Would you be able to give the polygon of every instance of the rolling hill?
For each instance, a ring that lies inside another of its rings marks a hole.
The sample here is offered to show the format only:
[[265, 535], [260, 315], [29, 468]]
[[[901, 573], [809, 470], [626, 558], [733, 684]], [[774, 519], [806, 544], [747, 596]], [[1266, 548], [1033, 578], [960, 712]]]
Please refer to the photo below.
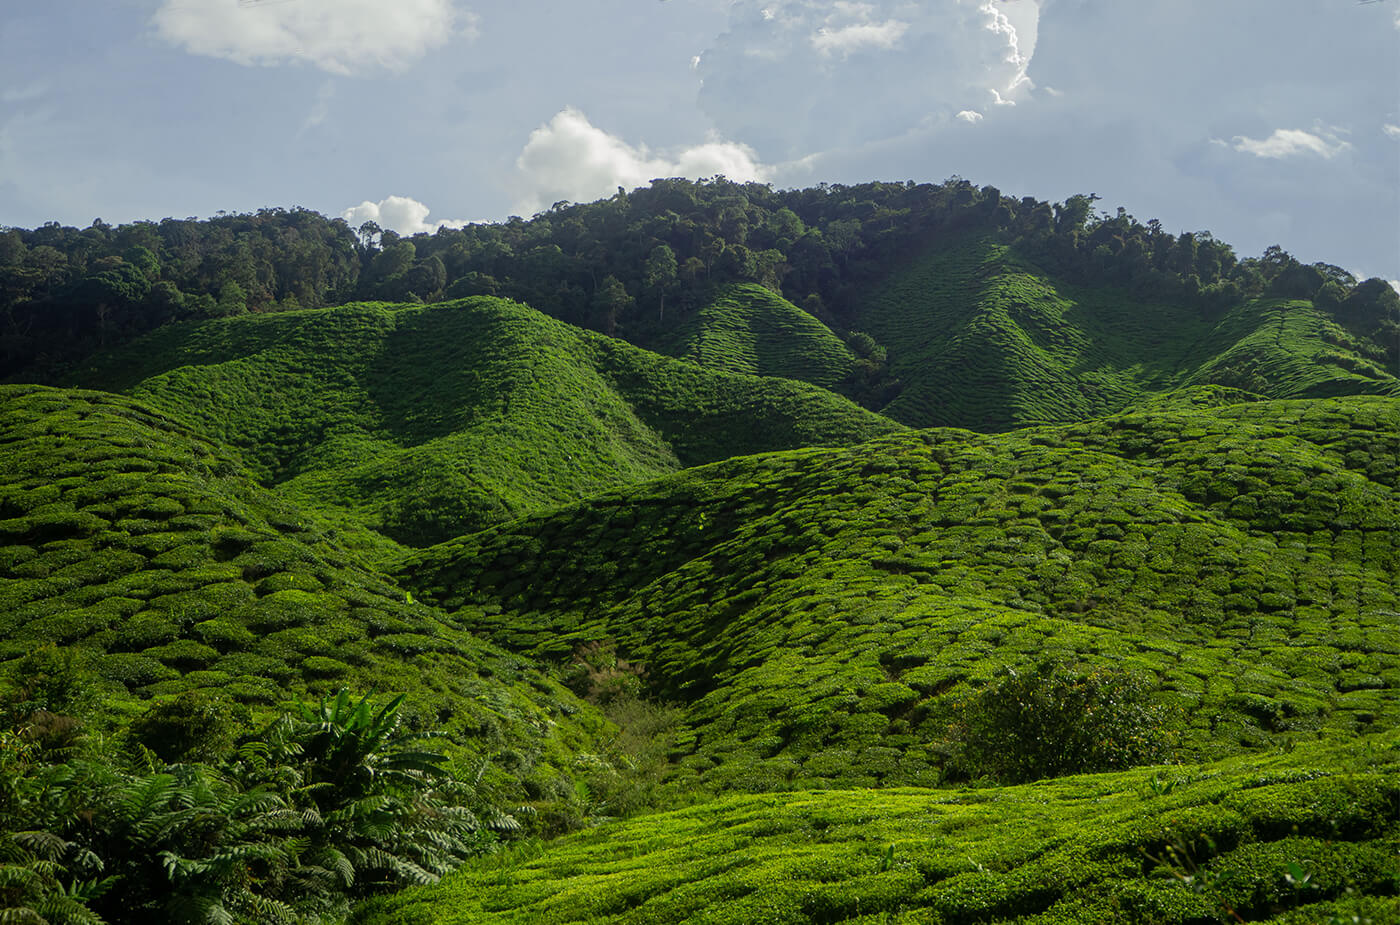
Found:
[[729, 460], [476, 534], [406, 557], [394, 569], [401, 582], [445, 609], [458, 624], [519, 652], [558, 659], [585, 641], [608, 639], [648, 667], [657, 695], [688, 704], [674, 771], [686, 788], [755, 789], [936, 783], [941, 724], [968, 689], [1050, 653], [1079, 664], [1128, 666], [1145, 675], [1184, 719], [1181, 756], [1211, 756], [1318, 734], [1353, 736], [1400, 720], [1392, 690], [1400, 680], [1400, 587], [1399, 405], [1394, 399], [1358, 398], [1311, 402], [1255, 402], [1184, 412], [1130, 414], [1085, 424], [984, 435], [942, 429], [892, 436], [849, 448], [812, 449]]
[[0, 386], [0, 439], [5, 461], [0, 486], [0, 664], [48, 646], [75, 651], [104, 702], [104, 725], [119, 729], [151, 701], [202, 688], [258, 710], [344, 687], [411, 692], [415, 723], [440, 729], [479, 750], [529, 743], [539, 757], [526, 775], [548, 779], [566, 774], [578, 749], [591, 749], [603, 721], [562, 686], [489, 644], [455, 629], [359, 559], [345, 529], [258, 487], [235, 456], [142, 404], [112, 394], [20, 386]]
[[728, 287], [681, 326], [663, 352], [706, 367], [740, 373], [782, 377], [805, 381], [830, 389], [844, 382], [857, 362], [849, 347], [824, 324], [773, 292], [754, 283]]
[[1225, 310], [1205, 310], [1182, 299], [1134, 293], [1108, 284], [1069, 284], [1044, 271], [1011, 246], [975, 235], [945, 246], [924, 249], [895, 267], [860, 297], [852, 323], [888, 349], [891, 372], [900, 379], [904, 389], [882, 412], [912, 427], [957, 426], [982, 431], [1000, 431], [1033, 424], [1076, 421], [1113, 413], [1145, 398], [1189, 386], [1218, 385], [1244, 389], [1274, 399], [1360, 394], [1400, 394], [1400, 370], [1360, 344], [1331, 314], [1304, 300], [1270, 297], [1251, 298]]
[[[172, 322], [184, 291], [171, 278], [122, 334], [48, 384], [0, 385], [0, 777], [35, 787], [0, 788], [0, 919], [35, 882], [78, 902], [94, 881], [80, 800], [48, 840], [27, 828], [55, 782], [70, 781], [73, 755], [98, 755], [124, 774], [231, 787], [228, 805], [253, 813], [268, 781], [250, 730], [214, 771], [167, 764], [131, 745], [134, 725], [195, 693], [259, 719], [340, 690], [403, 693], [406, 728], [442, 737], [455, 776], [440, 785], [523, 821], [516, 835], [475, 834], [461, 870], [423, 888], [364, 902], [350, 922], [1158, 922], [1163, 923], [1400, 921], [1400, 372], [1389, 359], [1395, 293], [1283, 255], [1237, 262], [1226, 246], [1111, 219], [1069, 222], [1043, 205], [959, 183], [788, 191], [662, 180], [653, 190], [503, 226], [333, 249], [341, 304], [296, 310], [297, 293], [330, 296], [283, 265], [264, 282], [264, 314], [204, 294], [204, 317]], [[7, 320], [6, 369], [59, 368], [140, 306], [100, 306], [92, 324], [55, 312], [108, 275], [175, 273], [191, 299], [204, 281], [196, 247], [177, 268], [109, 253], [92, 281], [79, 246], [20, 277], [36, 329]], [[98, 706], [70, 727], [32, 697], [31, 658], [66, 658]], [[555, 315], [612, 326], [638, 343], [586, 330], [495, 294], [531, 295]], [[229, 850], [230, 883], [257, 884], [269, 872]], [[67, 322], [79, 338], [69, 355], [38, 349]], [[326, 785], [284, 778], [287, 806]], [[257, 819], [299, 856], [284, 819]], [[996, 754], [1055, 754], [1050, 763], [994, 761]], [[341, 877], [336, 889], [358, 901], [373, 892]], [[319, 220], [268, 214], [257, 227]], [[349, 301], [392, 292], [402, 303]]]
[[235, 450], [262, 482], [305, 504], [343, 512], [398, 542], [420, 546], [688, 466], [760, 450], [847, 443], [900, 428], [830, 392], [797, 382], [699, 368], [560, 323], [523, 306], [496, 299], [479, 298], [424, 307], [359, 305], [168, 326], [102, 358], [74, 383], [124, 391]]

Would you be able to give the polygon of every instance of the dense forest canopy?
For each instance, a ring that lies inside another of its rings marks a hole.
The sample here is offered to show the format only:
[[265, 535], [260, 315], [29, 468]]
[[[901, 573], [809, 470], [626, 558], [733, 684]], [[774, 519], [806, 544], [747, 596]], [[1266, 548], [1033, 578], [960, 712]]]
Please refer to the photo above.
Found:
[[[955, 177], [940, 184], [873, 183], [786, 190], [716, 178], [707, 180], [662, 179], [640, 189], [588, 204], [561, 202], [534, 216], [404, 237], [369, 222], [358, 229], [306, 209], [264, 209], [254, 213], [112, 226], [98, 220], [85, 230], [56, 224], [0, 231], [0, 372], [14, 379], [22, 369], [31, 378], [99, 349], [177, 320], [330, 305], [362, 300], [431, 302], [470, 295], [498, 295], [518, 300], [568, 322], [652, 347], [723, 284], [742, 282], [764, 285], [838, 330], [847, 330], [862, 286], [911, 252], [967, 232], [993, 235], [1062, 279], [1105, 281], [1145, 295], [1194, 302], [1205, 313], [1223, 310], [1254, 294], [1313, 300], [1393, 359], [1400, 329], [1400, 299], [1382, 279], [1359, 281], [1339, 266], [1303, 263], [1276, 246], [1244, 260], [1208, 232], [1169, 233], [1156, 221], [1140, 222], [1124, 210], [1095, 212], [1095, 195], [1075, 195], [1060, 204], [1009, 196]], [[867, 356], [873, 346], [853, 336], [852, 349]]]

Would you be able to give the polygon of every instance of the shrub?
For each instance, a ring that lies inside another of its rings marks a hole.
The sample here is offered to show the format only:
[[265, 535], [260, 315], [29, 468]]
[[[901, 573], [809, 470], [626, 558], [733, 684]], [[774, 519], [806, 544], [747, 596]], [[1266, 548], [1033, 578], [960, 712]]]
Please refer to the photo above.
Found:
[[1103, 667], [1082, 672], [1060, 662], [1046, 661], [1023, 673], [1010, 669], [961, 703], [961, 717], [950, 726], [949, 757], [945, 771], [951, 777], [989, 777], [1004, 783], [1018, 783], [1063, 775], [1122, 769], [1159, 760], [1167, 755], [1172, 737], [1167, 709], [1152, 703], [1150, 687], [1140, 676]]
[[231, 748], [239, 729], [249, 722], [250, 715], [246, 707], [232, 704], [225, 695], [199, 690], [185, 693], [171, 700], [154, 703], [130, 728], [131, 739], [147, 748], [162, 760], [169, 762], [214, 761], [224, 756]]
[[641, 665], [630, 662], [618, 654], [616, 644], [610, 640], [598, 640], [578, 646], [562, 673], [563, 683], [580, 696], [596, 704], [606, 704], [636, 698], [641, 694], [646, 671]]

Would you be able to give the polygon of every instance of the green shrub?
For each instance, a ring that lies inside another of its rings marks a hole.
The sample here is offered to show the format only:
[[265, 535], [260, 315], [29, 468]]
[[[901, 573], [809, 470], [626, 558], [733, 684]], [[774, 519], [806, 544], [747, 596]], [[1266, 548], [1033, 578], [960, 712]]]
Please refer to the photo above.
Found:
[[226, 695], [195, 689], [173, 699], [154, 703], [130, 726], [129, 733], [132, 740], [148, 749], [162, 760], [168, 762], [215, 761], [227, 753], [232, 746], [240, 728], [249, 724], [250, 714], [246, 707], [232, 703]]
[[1166, 709], [1152, 703], [1150, 687], [1139, 676], [1102, 667], [1084, 672], [1058, 662], [1045, 660], [1026, 672], [1009, 669], [960, 704], [961, 718], [951, 726], [947, 771], [951, 777], [989, 777], [1002, 782], [1017, 783], [1072, 774], [1123, 769], [1165, 758], [1173, 737]]

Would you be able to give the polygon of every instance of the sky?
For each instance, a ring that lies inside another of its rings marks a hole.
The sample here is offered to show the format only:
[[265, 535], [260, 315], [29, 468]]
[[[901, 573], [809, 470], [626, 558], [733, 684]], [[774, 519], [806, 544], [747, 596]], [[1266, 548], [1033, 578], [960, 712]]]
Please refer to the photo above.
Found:
[[1276, 243], [1306, 262], [1326, 261], [1358, 274], [1400, 280], [1400, 0], [657, 0], [9, 0], [0, 11], [0, 226], [113, 223], [299, 206], [408, 233], [537, 212], [559, 201], [590, 201], [662, 176], [725, 176], [789, 187], [880, 180], [938, 182], [956, 175], [1013, 195], [1058, 201], [1079, 192], [1099, 195], [1098, 208], [1161, 220], [1168, 231], [1208, 230], [1249, 257]]

